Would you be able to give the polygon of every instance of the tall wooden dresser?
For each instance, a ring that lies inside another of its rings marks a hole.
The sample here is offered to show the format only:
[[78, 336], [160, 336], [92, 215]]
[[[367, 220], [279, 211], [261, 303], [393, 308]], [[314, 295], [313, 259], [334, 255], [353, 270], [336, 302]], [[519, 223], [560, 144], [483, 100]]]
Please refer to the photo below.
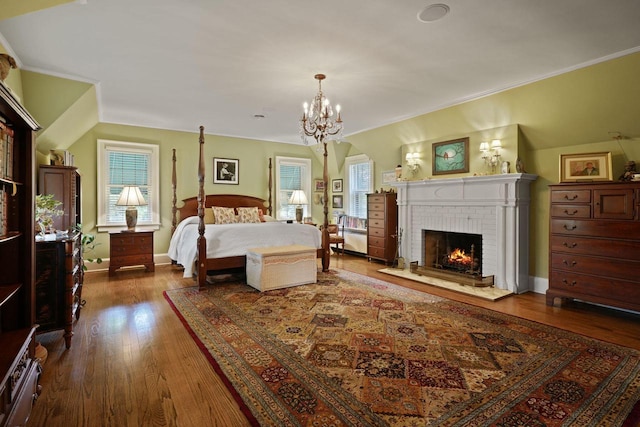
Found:
[[563, 299], [575, 299], [627, 309], [640, 311], [640, 225], [640, 182], [604, 182], [584, 184], [560, 184], [550, 186], [550, 209], [549, 288], [546, 294], [547, 305], [553, 305], [556, 297]]
[[80, 318], [80, 311], [85, 302], [82, 298], [83, 275], [82, 246], [81, 242], [82, 236], [80, 232], [72, 232], [66, 237], [61, 237], [54, 241], [40, 241], [36, 243], [36, 321], [40, 326], [37, 332], [44, 332], [53, 330], [64, 329], [64, 335], [66, 348], [70, 348], [73, 334], [73, 321]]
[[381, 193], [373, 193], [367, 195], [367, 216], [368, 220], [367, 237], [367, 255], [369, 260], [374, 259], [382, 261], [387, 264], [391, 264], [395, 261], [397, 246], [397, 194], [394, 192], [385, 192]]

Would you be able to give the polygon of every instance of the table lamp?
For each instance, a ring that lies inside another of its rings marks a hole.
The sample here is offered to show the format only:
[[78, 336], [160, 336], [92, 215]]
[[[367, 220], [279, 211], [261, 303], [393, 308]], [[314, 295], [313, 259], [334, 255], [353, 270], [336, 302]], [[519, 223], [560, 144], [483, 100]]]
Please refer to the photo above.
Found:
[[309, 204], [305, 194], [303, 190], [294, 190], [289, 200], [289, 204], [293, 204], [297, 205], [296, 210], [296, 220], [298, 223], [302, 223], [303, 213], [303, 209], [302, 205]]
[[127, 206], [125, 213], [127, 228], [126, 232], [134, 232], [137, 222], [138, 211], [137, 210], [137, 206], [143, 206], [147, 204], [138, 186], [125, 186], [122, 191], [116, 204], [118, 206]]

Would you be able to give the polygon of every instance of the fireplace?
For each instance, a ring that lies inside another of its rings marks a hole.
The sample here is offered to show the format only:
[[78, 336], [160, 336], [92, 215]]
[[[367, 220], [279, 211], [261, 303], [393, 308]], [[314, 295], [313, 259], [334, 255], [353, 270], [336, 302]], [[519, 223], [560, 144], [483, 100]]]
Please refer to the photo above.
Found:
[[[537, 179], [534, 174], [513, 174], [399, 182], [394, 184], [398, 194], [398, 226], [402, 233], [400, 254], [406, 261], [412, 271], [418, 268], [430, 268], [423, 238], [423, 230], [480, 235], [482, 240], [474, 248], [474, 258], [478, 258], [481, 278], [492, 278], [495, 287], [521, 293], [529, 290], [528, 260], [529, 256], [529, 223], [530, 183]], [[439, 268], [432, 268], [428, 275], [437, 275]], [[464, 273], [446, 271], [447, 275]], [[445, 279], [461, 283], [462, 279], [450, 279]]]
[[422, 230], [423, 254], [424, 265], [420, 266], [417, 261], [410, 264], [410, 269], [412, 273], [420, 275], [428, 275], [457, 282], [462, 285], [469, 285], [477, 287], [486, 287], [495, 285], [493, 276], [482, 276], [482, 234], [431, 230]]
[[466, 274], [472, 276], [482, 276], [482, 234], [427, 230], [423, 230], [424, 260], [424, 265], [430, 267], [441, 269], [447, 271]]

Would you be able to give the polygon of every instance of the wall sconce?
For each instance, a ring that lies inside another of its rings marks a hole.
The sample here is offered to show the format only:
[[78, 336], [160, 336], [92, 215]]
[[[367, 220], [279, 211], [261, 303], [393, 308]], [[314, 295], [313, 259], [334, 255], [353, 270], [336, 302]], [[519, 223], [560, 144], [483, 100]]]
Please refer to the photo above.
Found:
[[411, 171], [412, 175], [416, 173], [419, 166], [418, 161], [420, 157], [419, 153], [407, 153], [405, 157], [407, 165], [407, 168]]
[[482, 154], [482, 157], [484, 160], [491, 173], [494, 174], [498, 165], [500, 161], [500, 149], [502, 148], [500, 139], [493, 139], [490, 146], [488, 142], [482, 142], [480, 145], [480, 150]]

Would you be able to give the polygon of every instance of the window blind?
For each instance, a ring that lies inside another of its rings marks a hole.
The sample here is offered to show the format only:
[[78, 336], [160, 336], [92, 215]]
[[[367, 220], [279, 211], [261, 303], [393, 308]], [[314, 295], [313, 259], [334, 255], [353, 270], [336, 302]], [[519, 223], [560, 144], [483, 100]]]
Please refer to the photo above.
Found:
[[147, 202], [147, 205], [137, 207], [138, 213], [138, 223], [151, 222], [151, 211], [149, 207], [151, 204], [151, 200], [149, 176], [150, 154], [110, 150], [108, 153], [108, 172], [107, 195], [108, 199], [107, 220], [108, 223], [121, 223], [125, 221], [125, 214], [126, 206], [116, 206], [116, 203], [122, 190], [125, 185], [135, 185], [139, 187], [143, 196]]

